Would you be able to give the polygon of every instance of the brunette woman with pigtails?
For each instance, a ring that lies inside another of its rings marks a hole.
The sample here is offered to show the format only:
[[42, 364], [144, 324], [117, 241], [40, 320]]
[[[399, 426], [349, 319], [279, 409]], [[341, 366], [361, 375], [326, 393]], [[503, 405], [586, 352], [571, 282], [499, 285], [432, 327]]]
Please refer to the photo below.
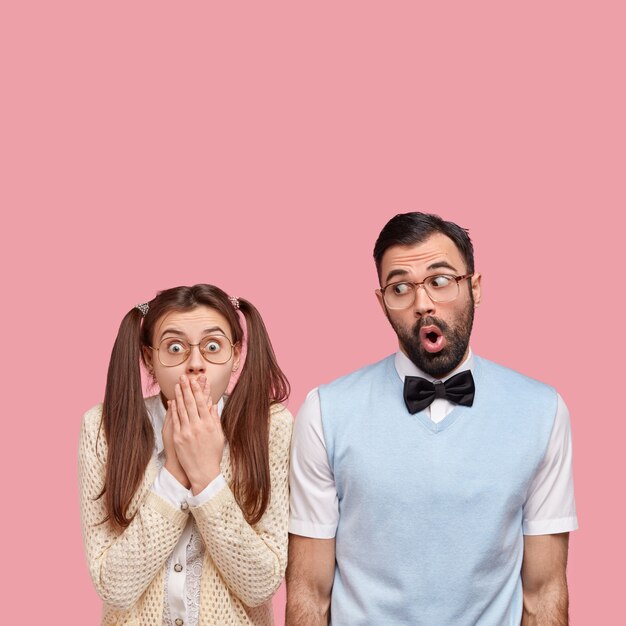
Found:
[[[110, 360], [104, 402], [85, 413], [78, 448], [82, 528], [91, 578], [104, 604], [101, 624], [200, 626], [208, 625], [273, 624], [271, 598], [283, 578], [287, 557], [288, 471], [292, 416], [282, 404], [289, 394], [289, 384], [279, 368], [262, 319], [250, 301], [231, 297], [212, 284], [163, 290], [154, 299], [130, 310], [122, 321]], [[141, 362], [161, 391], [148, 399], [142, 396]], [[229, 396], [224, 395], [241, 362], [244, 337], [241, 316], [246, 319], [245, 361]]]

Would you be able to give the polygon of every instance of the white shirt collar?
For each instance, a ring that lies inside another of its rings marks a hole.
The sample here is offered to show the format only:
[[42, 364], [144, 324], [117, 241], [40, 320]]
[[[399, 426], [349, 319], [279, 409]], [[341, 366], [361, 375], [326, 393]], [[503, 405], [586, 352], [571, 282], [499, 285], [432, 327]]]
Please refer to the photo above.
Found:
[[[155, 439], [155, 450], [158, 456], [164, 449], [162, 437], [162, 430], [165, 418], [166, 410], [159, 394], [145, 398], [144, 401], [153, 427]], [[218, 413], [221, 417], [224, 405], [224, 396], [222, 396], [217, 404]]]
[[474, 359], [471, 348], [469, 348], [467, 357], [451, 372], [441, 379], [437, 379], [420, 370], [400, 349], [395, 353], [395, 368], [402, 382], [406, 376], [418, 376], [426, 379], [432, 382], [436, 380], [440, 380], [444, 381], [448, 379], [452, 376], [463, 371], [473, 369]]

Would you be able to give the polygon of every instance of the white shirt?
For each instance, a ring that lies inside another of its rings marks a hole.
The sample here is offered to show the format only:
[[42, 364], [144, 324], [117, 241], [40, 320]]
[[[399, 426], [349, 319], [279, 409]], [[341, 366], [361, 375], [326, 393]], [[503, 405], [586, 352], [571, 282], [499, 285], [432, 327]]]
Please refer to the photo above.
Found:
[[[328, 459], [323, 431], [318, 389], [314, 388], [307, 396], [296, 418], [292, 439], [290, 474], [290, 501], [291, 507], [289, 532], [304, 536], [318, 538], [334, 538], [339, 518], [338, 501], [334, 478]], [[531, 484], [523, 511], [523, 533], [527, 535], [552, 534], [574, 530], [578, 527], [573, 488], [571, 430], [568, 409], [559, 394], [557, 408], [551, 435], [543, 462]], [[395, 368], [402, 382], [406, 376], [419, 376], [432, 381], [437, 380], [418, 369], [406, 355], [399, 351], [395, 354]], [[426, 409], [431, 420], [438, 423], [451, 412], [455, 405], [445, 399], [438, 398]], [[444, 381], [463, 370], [471, 370], [473, 366], [473, 356], [471, 350], [464, 362], [442, 379]]]
[[[164, 589], [165, 600], [164, 605], [163, 626], [170, 626], [178, 623], [187, 626], [197, 626], [198, 622], [200, 599], [200, 585], [205, 547], [192, 516], [190, 516], [186, 526], [166, 565], [167, 572]], [[188, 489], [178, 482], [164, 466], [165, 458], [162, 433], [166, 410], [159, 395], [144, 399], [154, 429], [155, 441], [155, 449], [159, 471], [151, 489], [161, 497], [178, 507], [198, 506], [204, 504], [219, 492], [227, 484], [221, 473], [201, 492], [195, 496]], [[222, 413], [224, 403], [223, 398], [217, 403], [218, 415]]]

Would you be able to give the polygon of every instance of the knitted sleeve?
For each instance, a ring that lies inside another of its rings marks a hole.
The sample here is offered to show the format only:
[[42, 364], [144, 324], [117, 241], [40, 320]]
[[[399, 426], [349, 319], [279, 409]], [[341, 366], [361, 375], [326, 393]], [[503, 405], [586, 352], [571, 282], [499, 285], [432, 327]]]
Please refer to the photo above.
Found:
[[229, 486], [224, 486], [219, 493], [201, 506], [190, 508], [206, 545], [208, 553], [232, 594], [239, 598], [244, 604], [250, 607], [261, 605], [269, 599], [281, 583], [286, 567], [288, 534], [289, 498], [288, 480], [290, 443], [293, 420], [288, 410], [281, 406], [272, 407], [269, 446], [271, 493], [270, 502], [261, 520], [254, 527], [248, 524]]
[[101, 523], [106, 515], [103, 499], [98, 497], [104, 484], [106, 456], [106, 443], [104, 433], [100, 428], [102, 409], [101, 404], [85, 413], [82, 424], [79, 445], [79, 482], [82, 532], [90, 574], [97, 591], [105, 603], [115, 608], [128, 610], [136, 603], [164, 563], [180, 538], [188, 518], [188, 512], [180, 510], [150, 491], [151, 477], [147, 473], [128, 511], [136, 511], [134, 518], [128, 527], [119, 534], [108, 522]]

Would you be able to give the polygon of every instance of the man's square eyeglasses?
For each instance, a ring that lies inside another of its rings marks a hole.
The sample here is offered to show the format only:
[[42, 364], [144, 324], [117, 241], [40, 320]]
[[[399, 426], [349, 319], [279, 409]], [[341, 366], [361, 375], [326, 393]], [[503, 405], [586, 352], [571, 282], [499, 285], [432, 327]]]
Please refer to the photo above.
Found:
[[414, 304], [418, 287], [423, 287], [429, 297], [433, 302], [440, 303], [450, 302], [458, 297], [460, 291], [459, 284], [463, 280], [471, 278], [474, 274], [468, 274], [461, 276], [456, 276], [445, 274], [431, 275], [421, 282], [403, 281], [391, 283], [376, 291], [382, 295], [386, 307], [395, 310], [406, 309]]

